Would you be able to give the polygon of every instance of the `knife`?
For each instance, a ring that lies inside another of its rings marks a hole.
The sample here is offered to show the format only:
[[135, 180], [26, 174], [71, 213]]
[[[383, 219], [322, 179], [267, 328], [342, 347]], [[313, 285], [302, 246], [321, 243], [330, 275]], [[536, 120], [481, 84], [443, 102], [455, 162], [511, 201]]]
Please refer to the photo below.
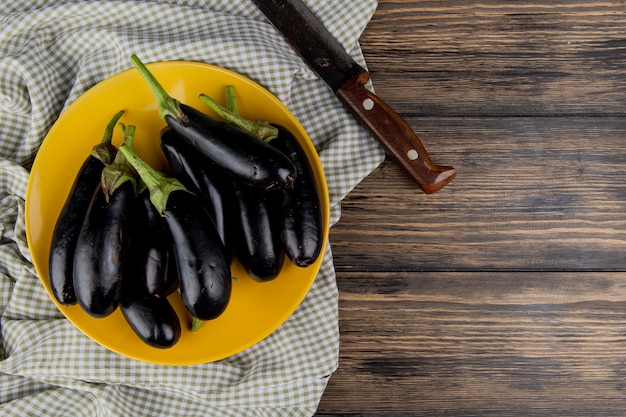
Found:
[[366, 127], [383, 146], [386, 151], [419, 185], [425, 193], [429, 194], [438, 191], [450, 182], [456, 175], [454, 167], [434, 165], [425, 148], [408, 123], [384, 102], [365, 87], [371, 75], [354, 60], [330, 33], [310, 9], [300, 0], [252, 0], [263, 13], [317, 74], [322, 79], [326, 82], [340, 100], [362, 125]]

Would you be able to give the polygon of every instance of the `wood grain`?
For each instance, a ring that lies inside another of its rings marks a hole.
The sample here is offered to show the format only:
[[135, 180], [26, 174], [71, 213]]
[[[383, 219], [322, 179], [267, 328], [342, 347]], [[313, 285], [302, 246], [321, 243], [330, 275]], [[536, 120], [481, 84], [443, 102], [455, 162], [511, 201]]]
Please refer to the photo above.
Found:
[[542, 1], [526, 2], [488, 1], [484, 2], [447, 1], [381, 1], [376, 14], [362, 37], [362, 44], [377, 92], [393, 106], [415, 115], [482, 116], [486, 115], [509, 116], [603, 115], [625, 115], [626, 101], [623, 93], [626, 82], [623, 72], [626, 62], [626, 38], [624, 34], [625, 2]]
[[332, 377], [318, 409], [317, 416], [623, 416], [626, 403], [626, 135], [626, 1], [436, 1], [380, 0], [378, 10], [360, 40], [377, 94], [406, 119], [423, 142], [434, 163], [454, 166], [459, 173], [452, 183], [435, 194], [425, 196], [394, 162], [388, 160], [357, 187], [342, 204], [342, 217], [330, 235], [337, 273], [341, 338], [339, 369]]
[[[626, 273], [516, 273], [367, 273], [343, 273], [340, 282], [342, 319], [341, 324], [342, 340], [341, 367], [333, 377], [321, 406], [321, 410], [352, 410], [355, 415], [378, 416], [436, 415], [557, 416], [622, 415], [626, 346], [624, 323], [626, 319]], [[328, 412], [319, 415], [338, 415]]]
[[[585, 118], [565, 119], [561, 118], [421, 118], [418, 124], [430, 141], [431, 155], [456, 167], [458, 175], [452, 184], [435, 194], [426, 196], [413, 188], [405, 174], [392, 163], [387, 163], [365, 180], [342, 205], [342, 220], [330, 232], [337, 270], [399, 271], [496, 270], [516, 271], [523, 270], [626, 270], [626, 180], [626, 118]], [[455, 151], [445, 150], [444, 141]]]

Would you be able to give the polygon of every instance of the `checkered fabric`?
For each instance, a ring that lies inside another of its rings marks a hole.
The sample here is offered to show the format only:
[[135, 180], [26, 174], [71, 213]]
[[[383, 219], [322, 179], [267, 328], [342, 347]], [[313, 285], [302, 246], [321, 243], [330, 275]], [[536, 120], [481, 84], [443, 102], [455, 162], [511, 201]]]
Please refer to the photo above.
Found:
[[[296, 312], [269, 337], [243, 352], [218, 362], [189, 366], [162, 366], [137, 361], [118, 355], [90, 340], [65, 319], [48, 297], [32, 265], [25, 230], [24, 210], [29, 170], [46, 133], [68, 105], [95, 84], [131, 66], [128, 57], [134, 52], [145, 62], [178, 60], [199, 61], [221, 66], [247, 76], [273, 92], [299, 119], [318, 149], [329, 184], [332, 211], [331, 224], [339, 220], [341, 199], [385, 158], [382, 149], [345, 110], [323, 82], [319, 80], [249, 0], [156, 0], [150, 1], [0, 0], [0, 410], [1, 416], [92, 416], [123, 417], [186, 416], [297, 416], [314, 414], [330, 376], [338, 365], [339, 342], [336, 283], [330, 246], [311, 290]], [[365, 63], [357, 40], [377, 7], [376, 0], [308, 0], [307, 3], [358, 62]]]

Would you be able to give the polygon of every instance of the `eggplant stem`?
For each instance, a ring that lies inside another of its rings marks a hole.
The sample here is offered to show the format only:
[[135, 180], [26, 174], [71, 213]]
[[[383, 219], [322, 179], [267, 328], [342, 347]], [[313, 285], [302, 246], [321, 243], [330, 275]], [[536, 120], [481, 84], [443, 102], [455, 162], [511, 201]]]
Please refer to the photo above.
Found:
[[136, 171], [143, 182], [150, 192], [150, 200], [160, 214], [164, 213], [167, 206], [167, 202], [170, 194], [175, 191], [182, 191], [189, 192], [180, 181], [157, 170], [152, 167], [139, 156], [133, 147], [129, 144], [123, 143], [119, 149]]
[[140, 59], [134, 54], [132, 54], [130, 59], [132, 63], [139, 72], [150, 88], [157, 101], [159, 108], [159, 115], [164, 121], [166, 116], [170, 116], [180, 121], [181, 123], [186, 125], [188, 123], [188, 119], [181, 109], [180, 102], [168, 94], [161, 84]]
[[[130, 124], [127, 128], [123, 123], [119, 122], [117, 125], [123, 133], [123, 139], [122, 143], [129, 144], [131, 147], [134, 141], [134, 137], [136, 130], [136, 126]], [[125, 161], [125, 155], [117, 153], [116, 160]]]
[[91, 151], [91, 156], [101, 161], [104, 165], [108, 165], [114, 160], [117, 150], [112, 144], [113, 131], [117, 123], [124, 113], [123, 109], [114, 115], [107, 125], [104, 132], [100, 143], [94, 146]]
[[200, 328], [202, 324], [202, 321], [196, 317], [194, 316], [192, 316], [191, 331], [193, 332], [197, 332]]
[[[137, 174], [133, 167], [128, 162], [124, 155], [122, 153], [118, 152], [113, 162], [104, 168], [101, 175], [101, 182], [106, 201], [108, 204], [110, 196], [126, 181], [132, 182], [133, 190], [137, 190]], [[123, 144], [127, 144], [131, 146], [134, 139], [135, 130], [135, 126], [129, 125], [127, 129], [122, 122], [118, 124], [123, 132]]]
[[101, 142], [102, 143], [111, 143], [112, 141], [113, 132], [119, 120], [122, 116], [124, 114], [124, 110], [121, 110], [115, 114], [112, 118], [107, 125], [102, 137]]
[[[239, 115], [236, 105], [234, 110], [224, 107], [206, 94], [200, 94], [198, 97], [223, 119], [232, 124], [251, 134], [262, 141], [269, 142], [278, 136], [278, 130], [265, 121], [255, 121], [247, 119]], [[234, 97], [234, 93], [232, 93], [230, 101], [236, 103], [236, 99]]]
[[234, 114], [239, 115], [239, 111], [234, 86], [230, 85], [225, 86], [226, 95], [227, 109]]

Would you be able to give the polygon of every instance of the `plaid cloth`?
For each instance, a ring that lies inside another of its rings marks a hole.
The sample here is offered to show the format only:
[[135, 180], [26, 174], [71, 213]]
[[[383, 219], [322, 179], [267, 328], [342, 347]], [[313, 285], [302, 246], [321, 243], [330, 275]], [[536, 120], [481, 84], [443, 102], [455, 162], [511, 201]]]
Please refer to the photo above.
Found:
[[[1, 0], [0, 37], [0, 416], [186, 416], [294, 416], [314, 414], [326, 384], [338, 365], [338, 343], [337, 290], [330, 246], [311, 290], [297, 311], [268, 338], [239, 354], [217, 362], [192, 366], [161, 366], [133, 360], [114, 353], [90, 340], [61, 315], [46, 293], [31, 262], [25, 231], [24, 209], [29, 170], [46, 133], [66, 107], [93, 85], [131, 66], [128, 57], [134, 52], [145, 62], [177, 60], [200, 61], [224, 67], [251, 78], [274, 93], [298, 118], [318, 148], [329, 185], [332, 210], [331, 225], [339, 219], [341, 199], [385, 158], [382, 149], [344, 109], [324, 83], [317, 78], [249, 0], [64, 1], [39, 0]], [[376, 0], [307, 0], [308, 4], [359, 63], [365, 63], [357, 40], [377, 7]]]

